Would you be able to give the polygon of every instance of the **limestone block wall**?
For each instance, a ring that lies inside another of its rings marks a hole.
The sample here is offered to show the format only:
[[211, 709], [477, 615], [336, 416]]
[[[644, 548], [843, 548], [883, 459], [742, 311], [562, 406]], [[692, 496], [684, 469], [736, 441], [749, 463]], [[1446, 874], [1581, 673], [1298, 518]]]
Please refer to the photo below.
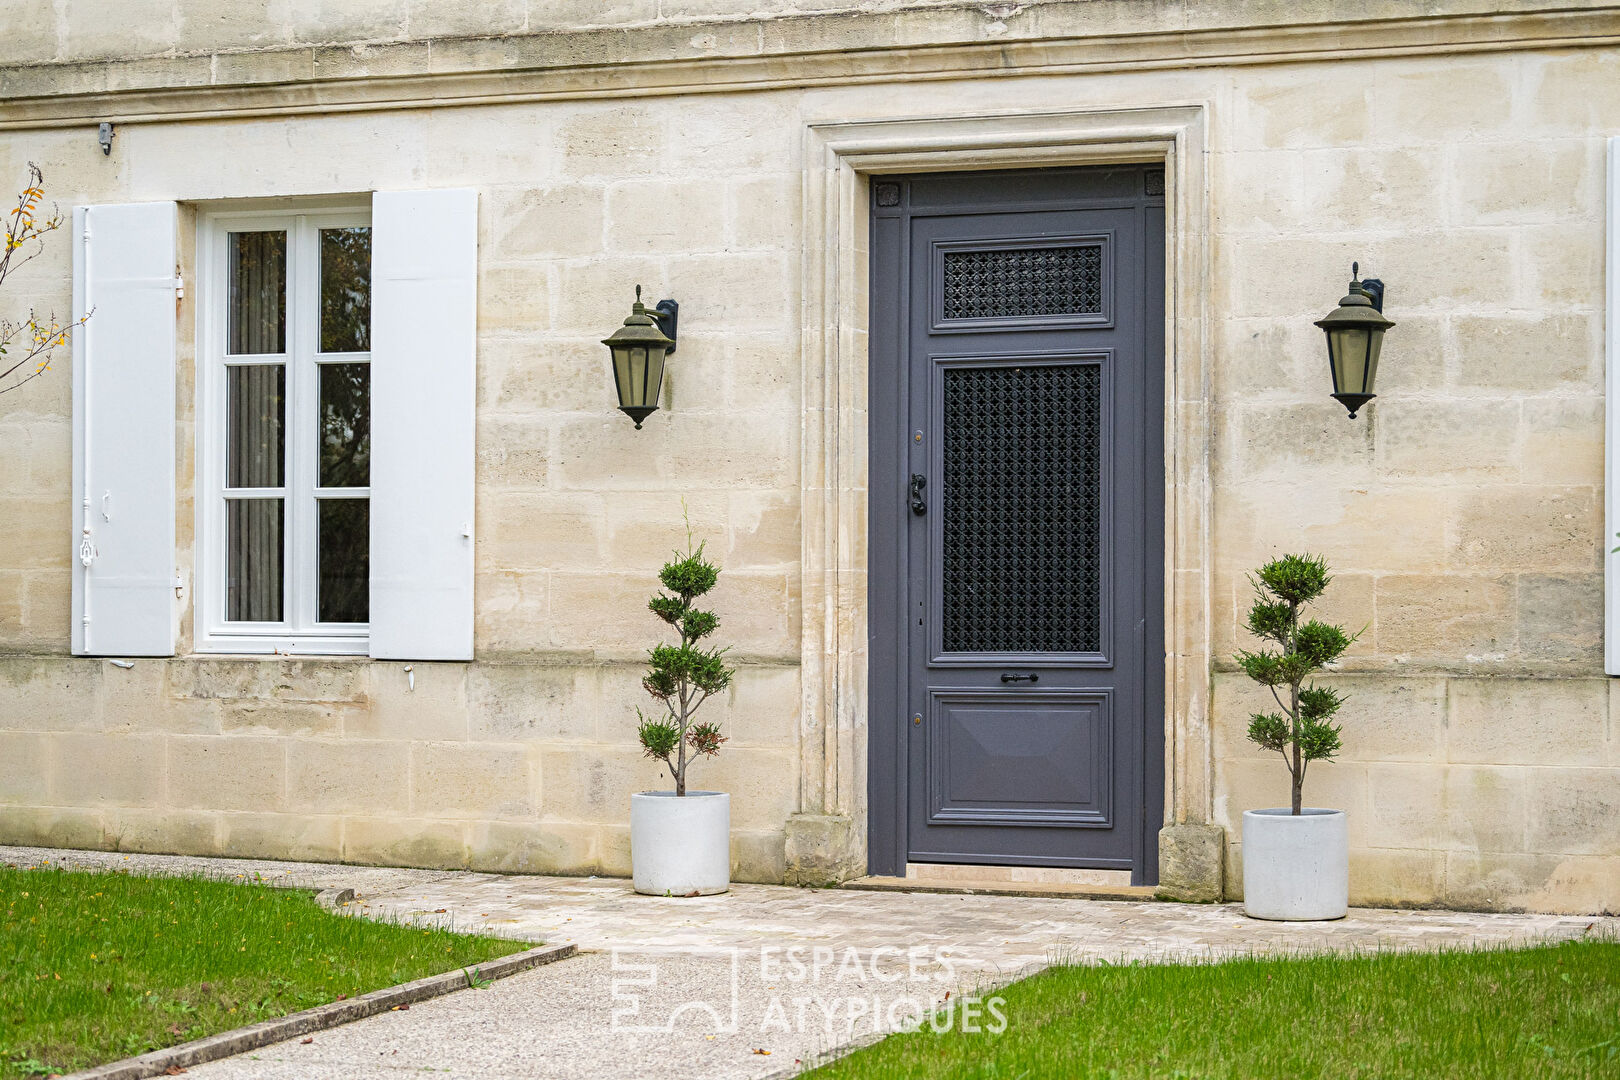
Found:
[[[109, 158], [83, 123], [8, 130], [0, 145], [0, 177], [38, 160], [61, 204], [172, 199], [192, 209], [221, 200], [468, 185], [480, 194], [476, 662], [415, 667], [355, 660], [210, 658], [192, 655], [188, 616], [178, 658], [130, 667], [68, 657], [70, 385], [63, 369], [0, 402], [0, 838], [12, 841], [517, 869], [625, 873], [628, 794], [658, 781], [632, 740], [639, 654], [660, 629], [643, 607], [657, 564], [682, 537], [681, 500], [725, 570], [714, 599], [741, 670], [722, 712], [731, 741], [698, 781], [733, 791], [739, 878], [781, 880], [785, 821], [808, 806], [801, 796], [801, 489], [801, 365], [802, 131], [808, 122], [1200, 103], [1208, 115], [1210, 384], [1211, 626], [1217, 659], [1251, 643], [1241, 629], [1248, 568], [1289, 549], [1323, 553], [1337, 572], [1324, 614], [1364, 634], [1334, 679], [1347, 692], [1343, 760], [1312, 768], [1306, 798], [1351, 810], [1355, 902], [1581, 911], [1620, 909], [1620, 741], [1601, 661], [1603, 578], [1603, 151], [1620, 118], [1620, 53], [1605, 45], [1247, 64], [1008, 73], [703, 92], [124, 124]], [[1242, 738], [1261, 694], [1220, 658], [1210, 670], [1211, 821], [1227, 827], [1227, 895], [1241, 885], [1240, 811], [1286, 799], [1286, 772]], [[639, 284], [682, 303], [681, 337], [661, 411], [638, 433], [613, 408], [601, 344]], [[1331, 398], [1317, 319], [1342, 295], [1352, 259], [1388, 284], [1389, 334], [1377, 401], [1353, 422]], [[191, 334], [195, 290], [181, 310], [179, 566], [189, 582], [194, 537]], [[67, 310], [70, 268], [65, 234], [2, 301]], [[937, 4], [940, 34], [994, 37], [1024, 25]], [[59, 20], [30, 63], [105, 55]], [[150, 52], [213, 48], [183, 3]], [[328, 26], [326, 4], [287, 41], [373, 33]], [[644, 5], [588, 5], [634, 23]], [[127, 77], [151, 80], [168, 60], [142, 60]], [[459, 6], [396, 4], [406, 19]], [[1112, 14], [1143, 5], [1050, 5]], [[827, 42], [856, 24], [828, 17]]]
[[[360, 660], [138, 659], [131, 670], [69, 656], [71, 389], [67, 365], [0, 401], [7, 480], [0, 509], [0, 710], [0, 833], [17, 840], [436, 865], [628, 874], [628, 794], [667, 783], [633, 739], [645, 653], [668, 629], [645, 609], [660, 565], [687, 540], [683, 512], [723, 572], [712, 601], [740, 672], [728, 696], [707, 703], [730, 737], [721, 756], [693, 767], [693, 782], [734, 792], [735, 871], [740, 880], [783, 880], [783, 823], [796, 808], [799, 618], [798, 388], [790, 158], [795, 133], [781, 105], [706, 100], [698, 105], [505, 107], [210, 125], [128, 127], [113, 158], [62, 132], [26, 133], [0, 147], [0, 172], [36, 159], [62, 205], [178, 197], [189, 210], [219, 198], [470, 185], [480, 192], [475, 664], [413, 664], [414, 690], [402, 666]], [[663, 410], [639, 432], [616, 410], [602, 339], [627, 315], [636, 284], [683, 304], [680, 349], [667, 375]], [[180, 309], [178, 564], [189, 586], [194, 538], [194, 285]], [[18, 277], [11, 303], [68, 309], [71, 259], [66, 231]], [[698, 114], [709, 129], [741, 133], [721, 147], [682, 138], [680, 121]], [[179, 651], [191, 653], [192, 625], [187, 588]], [[266, 158], [290, 139], [298, 152]], [[189, 249], [195, 214], [181, 225]]]
[[[639, 677], [631, 665], [497, 661], [409, 665], [340, 659], [262, 660], [198, 658], [135, 661], [127, 670], [100, 659], [13, 656], [0, 661], [5, 728], [0, 729], [0, 836], [13, 843], [511, 871], [629, 874], [628, 793], [660, 786], [660, 770], [633, 747], [633, 701]], [[693, 767], [694, 782], [733, 791], [733, 860], [740, 880], [782, 880], [781, 827], [791, 808], [792, 713], [780, 706], [796, 697], [797, 672], [788, 666], [745, 666], [730, 693], [708, 705], [731, 734], [724, 756]]]
[[[1326, 555], [1336, 573], [1323, 612], [1362, 636], [1345, 661], [1344, 760], [1310, 770], [1308, 800], [1351, 810], [1354, 890], [1363, 902], [1595, 910], [1620, 906], [1620, 752], [1602, 666], [1603, 574], [1603, 136], [1593, 104], [1620, 92], [1614, 53], [1551, 54], [1366, 67], [1270, 80], [1235, 105], [1215, 196], [1219, 333], [1214, 444], [1217, 657], [1254, 643], [1241, 626], [1251, 595], [1246, 572], [1274, 553], [1302, 549]], [[1325, 352], [1312, 323], [1342, 284], [1322, 274], [1355, 260], [1387, 282], [1386, 310], [1393, 319], [1376, 404], [1354, 423], [1325, 396]], [[1225, 665], [1215, 673], [1216, 817], [1236, 840], [1243, 809], [1287, 802], [1283, 764], [1243, 738], [1248, 716], [1270, 697]], [[1241, 891], [1241, 844], [1229, 844], [1228, 890]]]

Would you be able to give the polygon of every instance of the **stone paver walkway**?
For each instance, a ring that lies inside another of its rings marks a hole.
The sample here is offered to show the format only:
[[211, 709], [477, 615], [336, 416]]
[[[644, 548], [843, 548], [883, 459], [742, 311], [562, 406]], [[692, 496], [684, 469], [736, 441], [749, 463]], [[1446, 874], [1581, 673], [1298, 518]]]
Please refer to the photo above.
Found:
[[904, 894], [739, 885], [725, 896], [689, 899], [637, 897], [624, 879], [538, 877], [0, 847], [0, 862], [252, 878], [311, 887], [353, 886], [359, 912], [374, 917], [424, 921], [548, 942], [575, 942], [587, 955], [469, 991], [323, 1033], [310, 1044], [290, 1043], [190, 1070], [201, 1077], [395, 1077], [406, 1071], [486, 1077], [761, 1077], [784, 1071], [832, 1048], [871, 1036], [874, 1014], [896, 1020], [939, 1004], [947, 992], [981, 991], [1057, 960], [1193, 960], [1259, 953], [1453, 947], [1527, 942], [1613, 932], [1620, 920], [1562, 916], [1353, 909], [1348, 918], [1332, 923], [1288, 924], [1248, 920], [1235, 905], [1185, 905], [985, 895]]

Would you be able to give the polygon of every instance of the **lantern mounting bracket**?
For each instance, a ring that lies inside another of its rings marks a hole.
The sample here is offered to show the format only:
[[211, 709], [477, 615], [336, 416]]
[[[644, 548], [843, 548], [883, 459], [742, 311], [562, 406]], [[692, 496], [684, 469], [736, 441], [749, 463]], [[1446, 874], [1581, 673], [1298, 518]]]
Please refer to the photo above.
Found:
[[1367, 295], [1372, 302], [1373, 309], [1382, 313], [1385, 286], [1381, 280], [1376, 278], [1361, 279], [1360, 286], [1361, 290]]
[[646, 312], [653, 318], [660, 330], [671, 342], [666, 351], [666, 355], [673, 354], [676, 350], [679, 304], [673, 299], [663, 299]]

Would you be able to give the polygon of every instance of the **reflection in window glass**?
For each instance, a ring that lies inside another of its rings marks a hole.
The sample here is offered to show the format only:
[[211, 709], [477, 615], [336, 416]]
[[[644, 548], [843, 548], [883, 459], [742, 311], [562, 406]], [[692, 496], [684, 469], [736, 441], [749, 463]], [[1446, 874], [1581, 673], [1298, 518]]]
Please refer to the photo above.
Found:
[[369, 351], [371, 259], [371, 236], [369, 227], [320, 229], [320, 352], [328, 353]]
[[285, 353], [285, 302], [287, 267], [287, 234], [283, 231], [231, 232], [227, 237], [228, 311], [228, 352], [234, 355]]
[[369, 483], [369, 385], [370, 365], [365, 363], [320, 364], [319, 485], [323, 487], [366, 487]]
[[328, 498], [319, 500], [319, 582], [318, 619], [326, 623], [364, 623], [369, 621], [369, 499]]
[[264, 365], [238, 365], [227, 368], [228, 392], [228, 488], [281, 487], [284, 478], [285, 366], [280, 364]]
[[227, 500], [227, 619], [234, 622], [281, 622], [283, 617], [283, 502], [280, 498]]

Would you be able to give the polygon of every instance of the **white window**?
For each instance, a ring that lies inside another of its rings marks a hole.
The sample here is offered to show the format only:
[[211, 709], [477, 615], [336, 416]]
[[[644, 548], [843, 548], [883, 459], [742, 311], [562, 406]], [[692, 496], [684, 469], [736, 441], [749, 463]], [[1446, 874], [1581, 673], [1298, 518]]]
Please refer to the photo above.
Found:
[[473, 657], [477, 196], [471, 188], [374, 193], [358, 205], [326, 204], [255, 213], [227, 210], [203, 216], [198, 238], [195, 464], [195, 567], [190, 598], [176, 560], [176, 446], [192, 446], [191, 433], [176, 430], [176, 325], [178, 205], [173, 201], [74, 208], [74, 314], [95, 317], [74, 335], [72, 649], [77, 655], [174, 655], [180, 614], [190, 599], [198, 652], [354, 654], [393, 660], [467, 660]]
[[196, 642], [200, 652], [367, 653], [370, 613], [371, 357], [372, 242], [370, 206], [345, 210], [210, 215], [199, 235], [198, 454], [199, 489]]

